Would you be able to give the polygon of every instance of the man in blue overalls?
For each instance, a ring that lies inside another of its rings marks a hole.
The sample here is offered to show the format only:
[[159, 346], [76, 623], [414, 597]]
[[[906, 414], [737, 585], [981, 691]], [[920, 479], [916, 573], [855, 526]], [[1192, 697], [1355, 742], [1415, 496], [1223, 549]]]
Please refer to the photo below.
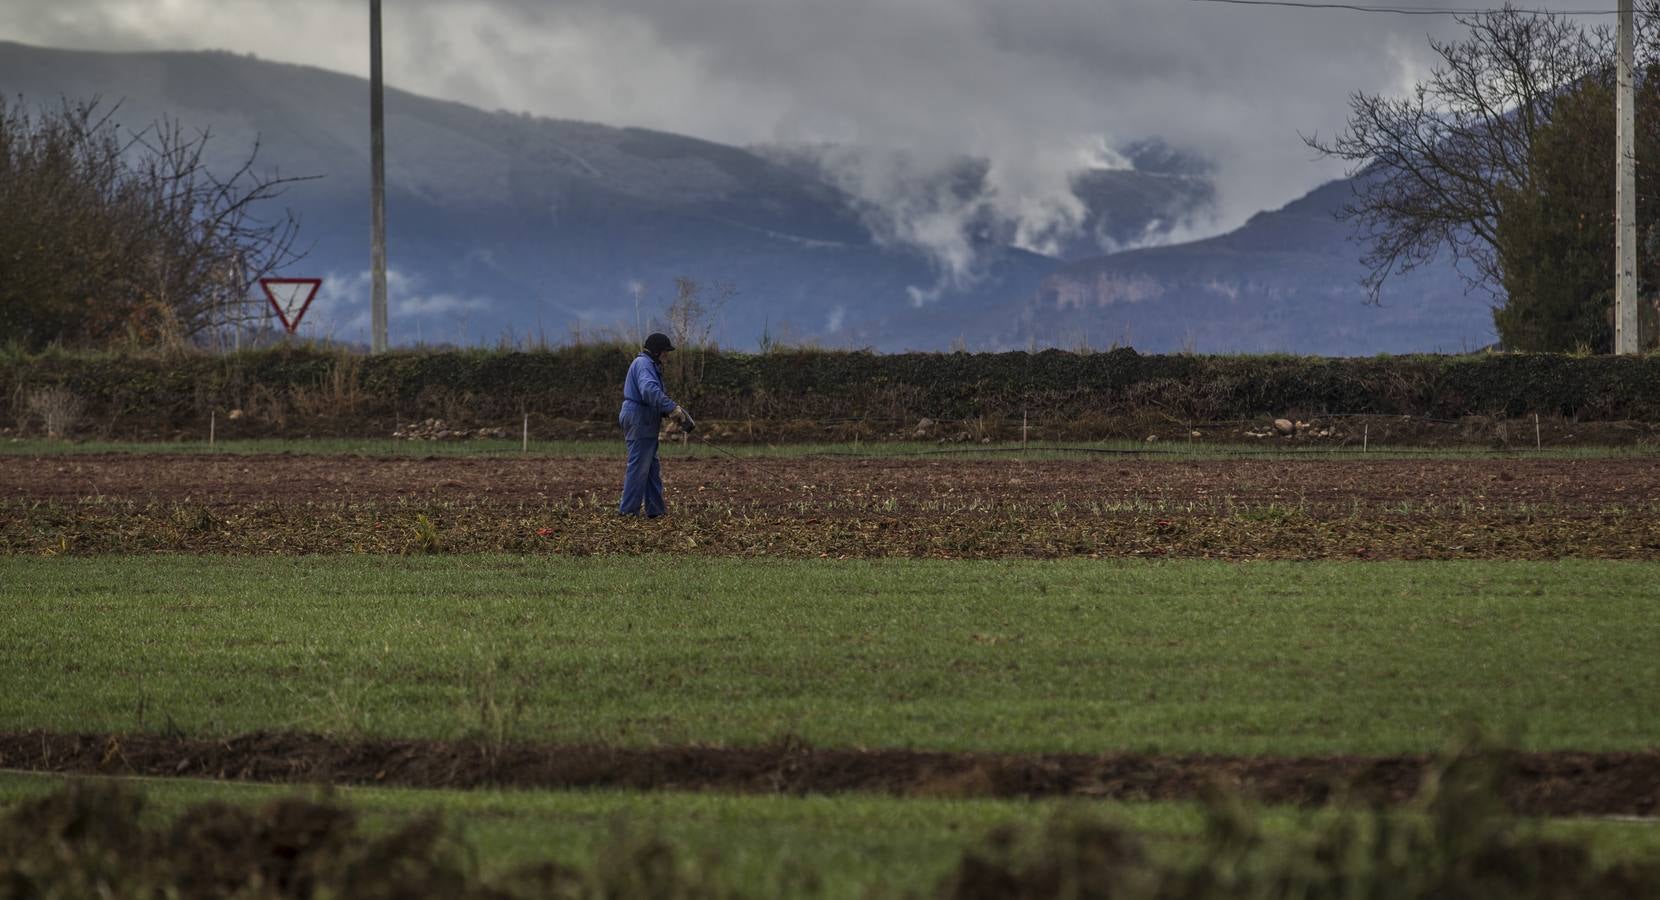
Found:
[[659, 428], [664, 414], [675, 418], [688, 432], [696, 426], [686, 410], [667, 396], [662, 385], [660, 366], [662, 355], [675, 349], [669, 338], [661, 333], [653, 333], [644, 341], [644, 349], [631, 364], [625, 380], [619, 421], [624, 431], [627, 448], [627, 466], [619, 510], [622, 515], [639, 515], [642, 507], [647, 518], [657, 518], [666, 512], [659, 460], [657, 456]]

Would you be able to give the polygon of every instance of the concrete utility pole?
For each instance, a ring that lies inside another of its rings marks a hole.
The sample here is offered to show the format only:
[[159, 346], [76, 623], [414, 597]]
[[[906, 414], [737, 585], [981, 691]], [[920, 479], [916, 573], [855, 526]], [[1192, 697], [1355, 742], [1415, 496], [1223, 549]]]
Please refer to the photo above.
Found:
[[370, 108], [371, 127], [372, 211], [372, 353], [384, 352], [389, 348], [388, 331], [385, 231], [385, 180], [384, 99], [381, 28], [381, 0], [370, 0], [371, 103]]
[[1618, 19], [1617, 109], [1616, 266], [1615, 353], [1620, 354], [1637, 353], [1639, 348], [1638, 304], [1636, 270], [1637, 233], [1635, 199], [1635, 129], [1633, 0], [1619, 0]]

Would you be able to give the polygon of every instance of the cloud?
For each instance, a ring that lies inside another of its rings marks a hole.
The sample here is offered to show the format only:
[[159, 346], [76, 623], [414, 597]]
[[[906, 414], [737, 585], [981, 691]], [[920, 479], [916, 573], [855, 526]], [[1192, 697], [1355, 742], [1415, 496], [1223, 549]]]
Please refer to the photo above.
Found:
[[[446, 342], [464, 344], [491, 339], [493, 335], [475, 333], [471, 327], [492, 304], [488, 298], [427, 291], [422, 278], [391, 267], [387, 273], [388, 320], [397, 324], [397, 330], [389, 335], [393, 343]], [[301, 333], [309, 336], [368, 343], [372, 317], [371, 309], [372, 275], [367, 269], [349, 273], [331, 273], [325, 277], [311, 308], [301, 326]]]
[[[1199, 232], [1235, 226], [1253, 212], [1283, 204], [1341, 171], [1334, 163], [1311, 159], [1298, 134], [1339, 130], [1351, 91], [1400, 91], [1426, 70], [1426, 31], [1450, 36], [1458, 26], [1444, 19], [1230, 6], [1175, 0], [841, 0], [403, 0], [384, 5], [388, 77], [398, 87], [493, 108], [664, 129], [731, 143], [841, 143], [886, 148], [840, 170], [854, 194], [888, 216], [887, 238], [928, 245], [948, 280], [973, 277], [969, 224], [987, 215], [1013, 221], [1019, 243], [1041, 251], [1082, 219], [1066, 175], [1087, 160], [1113, 165], [1111, 147], [1154, 135], [1214, 159], [1219, 191], [1216, 221], [1188, 225]], [[361, 0], [25, 0], [0, 10], [0, 37], [61, 46], [104, 48], [221, 48], [366, 74], [367, 21]], [[926, 192], [901, 211], [888, 204], [909, 178], [926, 182], [943, 162], [963, 155], [989, 160], [983, 192], [970, 197]]]

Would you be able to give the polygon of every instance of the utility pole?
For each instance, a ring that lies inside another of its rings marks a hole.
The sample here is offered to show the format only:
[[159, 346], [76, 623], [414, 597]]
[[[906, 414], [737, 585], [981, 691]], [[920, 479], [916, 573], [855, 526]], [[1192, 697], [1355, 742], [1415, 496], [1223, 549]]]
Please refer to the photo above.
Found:
[[1618, 26], [1617, 102], [1616, 263], [1615, 354], [1633, 354], [1639, 351], [1639, 326], [1636, 269], [1637, 230], [1635, 200], [1635, 128], [1633, 0], [1618, 0]]
[[385, 179], [384, 98], [381, 27], [381, 0], [370, 0], [371, 103], [370, 108], [371, 127], [372, 279], [372, 324], [371, 351], [377, 353], [385, 352], [389, 348], [388, 331], [385, 226]]

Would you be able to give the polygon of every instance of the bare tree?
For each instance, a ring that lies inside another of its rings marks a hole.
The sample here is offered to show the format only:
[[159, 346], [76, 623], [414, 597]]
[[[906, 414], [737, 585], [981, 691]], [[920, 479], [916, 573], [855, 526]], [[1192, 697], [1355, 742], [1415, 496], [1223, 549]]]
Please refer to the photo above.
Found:
[[116, 340], [180, 343], [254, 314], [243, 301], [254, 281], [300, 258], [294, 248], [299, 224], [289, 211], [267, 218], [270, 203], [298, 179], [256, 170], [257, 143], [238, 166], [217, 173], [204, 162], [212, 135], [166, 119], [136, 133], [123, 132], [112, 118], [119, 106], [106, 109], [95, 99], [33, 114], [0, 100], [0, 257], [8, 261], [7, 278], [0, 282], [0, 322], [6, 332], [35, 347], [52, 341], [90, 346]]
[[1374, 301], [1389, 276], [1411, 270], [1448, 251], [1471, 286], [1500, 294], [1507, 262], [1498, 251], [1498, 225], [1504, 197], [1536, 193], [1530, 158], [1535, 134], [1551, 120], [1554, 105], [1565, 89], [1606, 74], [1612, 58], [1612, 36], [1604, 29], [1586, 30], [1567, 17], [1517, 9], [1508, 2], [1502, 9], [1457, 18], [1469, 31], [1462, 40], [1430, 43], [1439, 60], [1429, 77], [1402, 99], [1358, 92], [1351, 97], [1348, 129], [1333, 139], [1307, 138], [1308, 145], [1322, 154], [1348, 161], [1357, 180], [1356, 194], [1342, 213], [1369, 247], [1363, 259], [1369, 270], [1365, 283]]

